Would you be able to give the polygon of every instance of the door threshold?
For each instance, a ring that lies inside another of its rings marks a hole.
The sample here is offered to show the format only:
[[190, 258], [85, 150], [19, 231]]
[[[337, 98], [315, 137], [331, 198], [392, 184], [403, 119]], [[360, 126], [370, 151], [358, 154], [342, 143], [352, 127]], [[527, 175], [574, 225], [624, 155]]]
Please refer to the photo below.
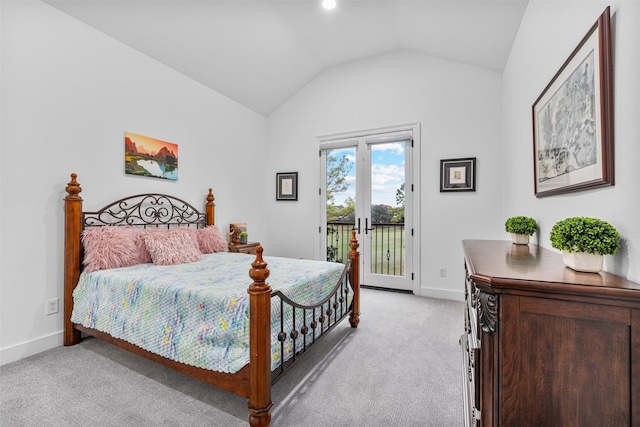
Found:
[[365, 285], [360, 285], [360, 288], [364, 288], [369, 289], [383, 291], [398, 293], [409, 294], [413, 294], [413, 291], [409, 290], [405, 290], [388, 288], [381, 287], [377, 286]]

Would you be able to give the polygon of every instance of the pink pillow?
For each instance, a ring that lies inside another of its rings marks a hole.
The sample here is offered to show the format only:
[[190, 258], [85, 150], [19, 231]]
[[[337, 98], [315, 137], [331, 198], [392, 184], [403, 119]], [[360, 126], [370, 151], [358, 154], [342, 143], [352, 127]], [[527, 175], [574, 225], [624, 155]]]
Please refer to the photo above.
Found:
[[131, 227], [115, 226], [103, 226], [88, 229], [83, 231], [82, 236], [82, 240], [85, 252], [83, 264], [85, 265], [84, 271], [89, 272], [103, 269], [107, 269], [131, 266], [147, 262], [144, 253], [140, 252], [139, 247], [136, 243], [139, 235], [137, 230]]
[[197, 238], [201, 252], [207, 254], [207, 253], [222, 252], [228, 251], [228, 245], [217, 226], [213, 225], [202, 229], [197, 229]]
[[142, 230], [137, 230], [134, 241], [140, 262], [141, 263], [152, 263], [150, 255], [147, 250], [144, 240], [144, 235]]
[[161, 265], [171, 265], [187, 263], [198, 261], [202, 258], [198, 246], [197, 239], [193, 237], [192, 232], [184, 228], [176, 228], [162, 232], [153, 232], [144, 234], [144, 240], [148, 251], [154, 264]]

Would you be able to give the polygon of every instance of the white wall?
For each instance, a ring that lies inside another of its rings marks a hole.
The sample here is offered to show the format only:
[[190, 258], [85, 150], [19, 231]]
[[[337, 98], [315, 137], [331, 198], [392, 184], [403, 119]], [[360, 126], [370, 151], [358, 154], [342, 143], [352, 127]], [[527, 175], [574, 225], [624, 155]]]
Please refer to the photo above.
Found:
[[[62, 310], [63, 282], [63, 199], [70, 172], [78, 173], [86, 210], [97, 210], [108, 202], [127, 195], [145, 192], [159, 192], [175, 194], [201, 208], [208, 188], [213, 187], [217, 205], [217, 221], [225, 230], [230, 222], [248, 221], [256, 239], [266, 240], [266, 219], [255, 208], [266, 196], [249, 170], [261, 171], [266, 141], [266, 118], [245, 108], [41, 2], [1, 1], [2, 39], [1, 89], [2, 93], [1, 167], [0, 326], [0, 363], [5, 363], [62, 344], [62, 314], [45, 316], [45, 300], [59, 297]], [[124, 175], [124, 131], [131, 131], [179, 144], [180, 172], [178, 183]]]
[[[272, 178], [276, 172], [299, 171], [299, 201], [295, 203], [269, 201], [269, 250], [284, 255], [311, 258], [319, 254], [319, 163], [316, 136], [364, 130], [419, 122], [421, 126], [421, 156], [417, 165], [421, 173], [421, 180], [414, 190], [421, 192], [421, 229], [418, 236], [421, 246], [421, 295], [462, 299], [463, 280], [461, 239], [504, 237], [503, 221], [500, 217], [502, 164], [500, 155], [501, 109], [501, 74], [408, 51], [399, 51], [335, 67], [321, 74], [269, 117], [269, 142], [267, 191], [274, 192]], [[477, 157], [477, 193], [439, 193], [439, 172], [440, 158]], [[438, 276], [440, 266], [447, 268], [447, 278]]]
[[[317, 136], [420, 122], [422, 128], [419, 190], [421, 194], [421, 295], [460, 299], [463, 282], [461, 240], [467, 238], [505, 238], [504, 218], [517, 214], [532, 215], [540, 221], [540, 243], [549, 248], [548, 232], [557, 219], [577, 215], [597, 216], [612, 222], [623, 234], [623, 248], [617, 256], [607, 258], [605, 268], [640, 282], [640, 168], [636, 167], [640, 158], [640, 81], [636, 76], [640, 65], [640, 2], [611, 0], [614, 43], [616, 187], [537, 199], [533, 195], [531, 147], [531, 104], [609, 2], [530, 1], [504, 75], [408, 51], [394, 52], [328, 69], [266, 119], [41, 2], [1, 1], [0, 135], [0, 364], [61, 344], [62, 315], [44, 316], [44, 300], [62, 296], [62, 232], [64, 188], [71, 172], [78, 172], [86, 208], [95, 210], [111, 199], [135, 192], [172, 192], [197, 205], [212, 186], [216, 196], [218, 224], [248, 221], [252, 238], [261, 241], [269, 254], [314, 258], [319, 255]], [[180, 144], [180, 181], [176, 183], [124, 176], [122, 163], [123, 133], [128, 130]], [[478, 157], [477, 193], [445, 194], [438, 192], [439, 159], [470, 156]], [[299, 202], [274, 202], [275, 172], [299, 171]], [[447, 267], [447, 278], [438, 277], [438, 268]]]
[[[504, 73], [503, 103], [504, 199], [503, 217], [522, 215], [535, 217], [539, 224], [538, 240], [542, 246], [550, 248], [549, 232], [554, 223], [566, 217], [579, 216], [592, 216], [608, 221], [618, 229], [622, 237], [622, 247], [617, 255], [605, 257], [605, 270], [624, 276], [633, 281], [640, 282], [640, 154], [640, 82], [638, 71], [640, 67], [640, 1], [546, 1], [530, 0]], [[533, 192], [533, 174], [531, 108], [536, 99], [607, 6], [611, 4], [614, 77], [615, 186], [537, 199]]]

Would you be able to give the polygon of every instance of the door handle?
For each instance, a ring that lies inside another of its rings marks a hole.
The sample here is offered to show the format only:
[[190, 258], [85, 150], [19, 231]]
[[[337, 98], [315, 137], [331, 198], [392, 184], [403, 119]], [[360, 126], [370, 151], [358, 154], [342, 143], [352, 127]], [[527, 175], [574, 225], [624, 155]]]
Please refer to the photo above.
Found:
[[357, 220], [357, 228], [354, 224], [354, 228], [353, 226], [352, 230], [357, 231], [358, 234], [362, 233], [361, 232], [361, 227], [360, 229], [361, 224], [360, 219], [359, 217]]
[[365, 234], [368, 234], [368, 230], [369, 231], [375, 230], [375, 227], [373, 227], [369, 228], [368, 225], [368, 218], [365, 218]]

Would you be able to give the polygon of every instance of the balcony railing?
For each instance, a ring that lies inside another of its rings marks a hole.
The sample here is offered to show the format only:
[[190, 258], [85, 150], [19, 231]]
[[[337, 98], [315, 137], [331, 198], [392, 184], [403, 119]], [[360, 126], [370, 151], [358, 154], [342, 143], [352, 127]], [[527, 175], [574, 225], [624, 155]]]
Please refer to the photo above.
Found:
[[[404, 223], [378, 223], [373, 225], [371, 232], [371, 243], [370, 254], [362, 254], [371, 258], [371, 273], [399, 276], [405, 276], [405, 242]], [[327, 222], [327, 260], [344, 263], [348, 259], [349, 243], [351, 236], [351, 231], [355, 223]]]

